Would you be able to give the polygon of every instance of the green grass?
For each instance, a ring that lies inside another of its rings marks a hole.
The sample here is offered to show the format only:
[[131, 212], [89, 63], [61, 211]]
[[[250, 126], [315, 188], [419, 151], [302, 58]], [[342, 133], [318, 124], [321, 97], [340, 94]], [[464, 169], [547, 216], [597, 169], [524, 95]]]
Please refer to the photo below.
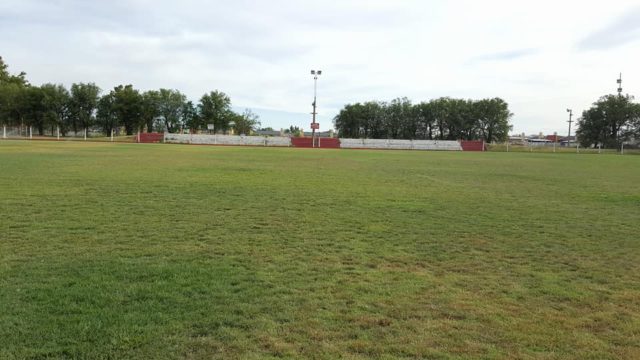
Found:
[[312, 358], [319, 359], [414, 358], [640, 359], [640, 156], [521, 153], [473, 153], [283, 149], [62, 142], [0, 141], [0, 358], [157, 359]]

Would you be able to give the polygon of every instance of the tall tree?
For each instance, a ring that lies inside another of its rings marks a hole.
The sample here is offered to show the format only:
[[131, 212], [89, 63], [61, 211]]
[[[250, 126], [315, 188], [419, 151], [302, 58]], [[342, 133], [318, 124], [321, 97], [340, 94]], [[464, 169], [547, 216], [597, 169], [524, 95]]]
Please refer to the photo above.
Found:
[[157, 129], [157, 121], [160, 117], [160, 96], [159, 91], [154, 90], [150, 90], [142, 93], [142, 105], [141, 122], [146, 129], [147, 132], [153, 132], [155, 127]]
[[101, 127], [103, 132], [108, 136], [119, 127], [119, 123], [117, 114], [115, 110], [115, 98], [113, 92], [111, 92], [102, 96], [98, 102], [97, 108], [97, 112], [96, 116], [97, 124]]
[[509, 110], [508, 105], [502, 98], [493, 98], [491, 99], [484, 99], [473, 103], [473, 111], [478, 120], [479, 129], [481, 133], [479, 136], [487, 142], [502, 141], [506, 141], [508, 137], [508, 133], [513, 127], [508, 123], [513, 115]]
[[416, 113], [416, 132], [417, 138], [422, 139], [433, 140], [434, 131], [435, 117], [433, 109], [433, 104], [430, 102], [422, 102], [413, 106]]
[[76, 134], [80, 128], [85, 131], [94, 123], [95, 115], [100, 92], [100, 88], [93, 83], [74, 83], [71, 87], [70, 109], [71, 117], [71, 127]]
[[70, 101], [71, 97], [69, 91], [61, 84], [42, 84], [41, 89], [44, 95], [45, 118], [47, 123], [51, 126], [51, 135], [53, 136], [56, 128], [59, 128], [62, 135], [66, 135], [68, 122], [70, 111]]
[[586, 110], [582, 113], [582, 117], [578, 121], [578, 129], [576, 133], [579, 141], [585, 147], [601, 145], [607, 147], [619, 147], [623, 142], [628, 140], [634, 136], [640, 135], [640, 105], [633, 102], [634, 98], [628, 95], [624, 96], [616, 95], [606, 95], [597, 100], [590, 109]]
[[247, 108], [242, 114], [234, 114], [233, 119], [233, 127], [237, 134], [243, 135], [249, 135], [256, 130], [259, 125], [260, 125], [259, 116]]
[[14, 84], [20, 86], [28, 86], [29, 84], [26, 78], [26, 72], [20, 72], [19, 74], [15, 75], [10, 74], [8, 70], [8, 66], [0, 55], [0, 86], [8, 84]]
[[21, 116], [21, 120], [26, 126], [33, 127], [38, 131], [39, 135], [44, 135], [46, 107], [45, 109], [44, 93], [40, 87], [29, 86], [22, 89], [19, 94], [18, 102], [18, 106]]
[[203, 125], [197, 109], [195, 105], [194, 105], [192, 101], [187, 101], [184, 105], [181, 113], [182, 117], [181, 124], [192, 130], [200, 129]]
[[199, 107], [200, 118], [203, 124], [213, 124], [216, 132], [226, 132], [230, 128], [229, 123], [232, 115], [230, 98], [224, 93], [216, 90], [202, 96], [200, 100]]
[[177, 90], [164, 89], [160, 89], [158, 99], [158, 108], [159, 116], [162, 117], [164, 130], [170, 133], [174, 132], [181, 128], [183, 124], [182, 122], [183, 118], [182, 111], [184, 110], [184, 106], [187, 101], [186, 96]]
[[132, 85], [119, 85], [113, 89], [111, 93], [113, 97], [113, 108], [117, 118], [118, 118], [118, 123], [125, 127], [126, 135], [133, 135], [135, 131], [139, 130], [144, 124], [142, 120], [143, 105], [143, 98], [138, 90], [134, 89]]
[[9, 71], [8, 66], [0, 56], [0, 124], [8, 125], [11, 124], [18, 124], [23, 121], [23, 117], [21, 113], [24, 109], [19, 107], [22, 101], [24, 88], [30, 86], [25, 77], [26, 75], [23, 71], [16, 75], [12, 75]]

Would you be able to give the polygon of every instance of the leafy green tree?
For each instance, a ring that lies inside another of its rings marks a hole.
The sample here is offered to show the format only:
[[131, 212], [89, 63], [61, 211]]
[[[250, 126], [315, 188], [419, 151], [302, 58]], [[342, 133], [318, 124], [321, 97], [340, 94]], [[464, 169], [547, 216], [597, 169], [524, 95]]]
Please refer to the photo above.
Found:
[[51, 126], [51, 135], [53, 136], [56, 128], [59, 128], [62, 135], [64, 136], [67, 131], [68, 122], [70, 115], [70, 102], [71, 96], [68, 90], [61, 84], [44, 84], [40, 87], [44, 95], [45, 122]]
[[487, 142], [502, 141], [506, 141], [508, 137], [508, 134], [512, 127], [509, 122], [513, 115], [509, 110], [508, 105], [502, 98], [493, 98], [480, 100], [473, 103], [473, 110], [478, 120], [478, 129], [480, 132], [478, 136]]
[[590, 109], [586, 110], [582, 113], [582, 117], [578, 121], [578, 128], [576, 134], [581, 145], [587, 147], [601, 145], [605, 147], [620, 147], [622, 143], [635, 136], [640, 135], [640, 105], [633, 102], [634, 98], [628, 95], [624, 96], [616, 95], [606, 95], [597, 100]]
[[203, 127], [203, 123], [196, 107], [191, 100], [183, 104], [183, 108], [181, 112], [182, 117], [181, 124], [192, 130], [199, 129]]
[[44, 105], [44, 94], [41, 88], [29, 86], [24, 88], [20, 93], [18, 104], [24, 125], [35, 128], [39, 135], [44, 135], [45, 117], [46, 109]]
[[182, 112], [187, 101], [186, 96], [177, 90], [164, 89], [160, 89], [158, 99], [158, 114], [162, 117], [164, 130], [170, 133], [175, 132], [183, 126], [183, 117]]
[[115, 110], [115, 98], [113, 92], [111, 92], [102, 96], [98, 102], [97, 108], [97, 112], [96, 116], [97, 124], [101, 127], [103, 132], [108, 136], [119, 127], [117, 114]]
[[26, 72], [20, 72], [19, 74], [15, 75], [10, 74], [8, 70], [8, 66], [0, 55], [0, 86], [9, 84], [13, 84], [24, 87], [30, 85], [26, 79]]
[[415, 115], [411, 102], [408, 98], [405, 97], [399, 98], [393, 100], [385, 106], [385, 124], [387, 136], [393, 139], [411, 139], [415, 137], [416, 127], [414, 123]]
[[299, 137], [303, 135], [303, 131], [297, 126], [295, 126], [291, 125], [290, 127], [284, 130], [285, 135], [286, 134], [289, 134], [295, 137]]
[[71, 119], [71, 127], [76, 134], [77, 134], [79, 128], [85, 131], [92, 125], [95, 120], [95, 113], [101, 89], [93, 83], [74, 83], [71, 87], [71, 96], [69, 104]]
[[141, 122], [146, 129], [147, 132], [153, 132], [155, 126], [157, 129], [157, 121], [160, 117], [160, 95], [159, 91], [154, 90], [150, 90], [142, 93], [142, 105]]
[[199, 109], [200, 126], [201, 125], [213, 124], [216, 132], [224, 132], [228, 131], [230, 127], [229, 125], [232, 115], [230, 98], [224, 93], [216, 90], [202, 96], [198, 105]]
[[25, 88], [30, 86], [25, 77], [26, 75], [23, 71], [17, 75], [13, 75], [8, 71], [8, 66], [0, 56], [0, 124], [7, 125], [15, 124], [14, 125], [20, 124], [24, 121], [22, 112], [26, 109], [20, 106], [23, 101], [24, 93]]
[[113, 97], [113, 108], [119, 124], [123, 125], [127, 135], [133, 135], [135, 131], [140, 129], [144, 124], [142, 120], [143, 107], [144, 105], [142, 96], [138, 90], [134, 89], [132, 85], [119, 85], [112, 90], [111, 94]]
[[351, 104], [346, 105], [334, 119], [334, 125], [341, 137], [361, 138], [386, 138], [387, 130], [385, 126], [385, 116], [386, 104], [374, 101]]
[[422, 102], [413, 106], [414, 108], [416, 120], [416, 137], [419, 139], [432, 140], [434, 135], [435, 116], [432, 102]]
[[233, 119], [234, 124], [233, 127], [237, 134], [249, 135], [256, 130], [259, 125], [260, 125], [259, 116], [251, 111], [250, 109], [246, 109], [243, 114], [234, 114]]

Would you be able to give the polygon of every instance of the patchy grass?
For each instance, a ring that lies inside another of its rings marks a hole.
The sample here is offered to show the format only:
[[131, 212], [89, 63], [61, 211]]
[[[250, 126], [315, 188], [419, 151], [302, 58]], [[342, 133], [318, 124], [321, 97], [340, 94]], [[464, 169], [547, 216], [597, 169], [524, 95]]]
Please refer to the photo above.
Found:
[[640, 358], [640, 235], [640, 156], [521, 153], [468, 153], [281, 149], [62, 142], [2, 141], [0, 149], [0, 359], [47, 358], [225, 358], [314, 358], [318, 359], [411, 358], [457, 359], [462, 358], [601, 359]]

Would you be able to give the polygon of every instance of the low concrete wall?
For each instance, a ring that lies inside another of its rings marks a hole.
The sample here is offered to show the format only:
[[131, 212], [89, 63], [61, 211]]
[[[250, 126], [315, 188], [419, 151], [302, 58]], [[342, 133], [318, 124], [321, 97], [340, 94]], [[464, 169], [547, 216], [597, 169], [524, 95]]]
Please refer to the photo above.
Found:
[[256, 146], [280, 146], [287, 147], [291, 145], [291, 141], [289, 137], [277, 137], [255, 136], [218, 135], [200, 134], [173, 134], [165, 133], [165, 143], [199, 144], [216, 145], [233, 145]]
[[440, 140], [411, 140], [389, 139], [354, 139], [340, 138], [340, 148], [382, 149], [392, 149], [415, 150], [432, 150], [455, 151], [462, 151], [462, 147], [458, 141]]

